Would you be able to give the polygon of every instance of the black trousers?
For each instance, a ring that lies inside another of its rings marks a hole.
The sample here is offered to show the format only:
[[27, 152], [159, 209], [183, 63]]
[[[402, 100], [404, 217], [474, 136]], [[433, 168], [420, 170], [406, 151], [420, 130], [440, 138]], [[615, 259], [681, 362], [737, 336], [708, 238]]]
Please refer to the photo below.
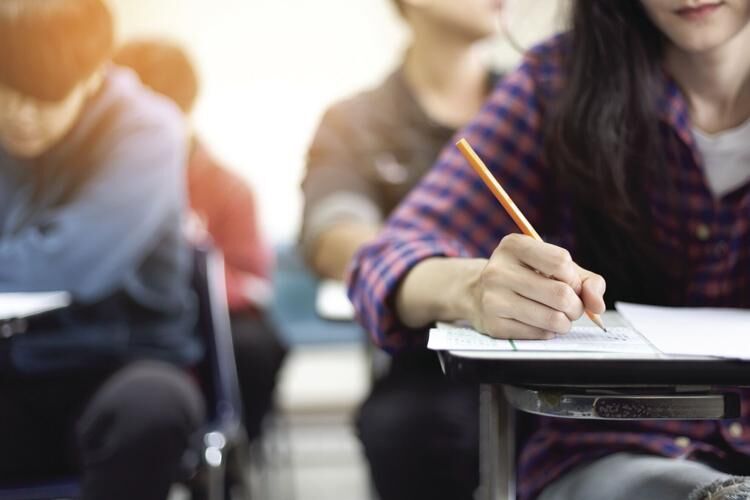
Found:
[[387, 374], [375, 382], [372, 391], [360, 409], [356, 424], [369, 464], [374, 485], [381, 500], [471, 500], [479, 482], [478, 403], [478, 386], [451, 382], [442, 374], [436, 354], [425, 351], [395, 356]]
[[244, 311], [231, 313], [231, 325], [240, 389], [244, 412], [244, 422], [250, 441], [260, 436], [263, 418], [273, 406], [273, 397], [277, 376], [288, 350], [272, 321], [263, 312]]
[[198, 388], [187, 374], [168, 364], [156, 362], [136, 362], [117, 369], [75, 372], [51, 377], [27, 377], [10, 374], [0, 374], [0, 483], [23, 482], [38, 479], [48, 479], [71, 474], [82, 474], [83, 499], [88, 500], [164, 500], [177, 473], [181, 459], [189, 439], [203, 421], [204, 403]]

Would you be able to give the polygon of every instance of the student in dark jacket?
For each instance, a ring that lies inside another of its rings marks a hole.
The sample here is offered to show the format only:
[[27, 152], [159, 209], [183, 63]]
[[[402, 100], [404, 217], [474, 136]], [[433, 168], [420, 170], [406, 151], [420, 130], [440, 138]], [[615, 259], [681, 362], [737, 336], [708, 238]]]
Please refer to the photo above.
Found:
[[27, 332], [0, 343], [0, 482], [25, 480], [66, 473], [83, 473], [83, 499], [165, 499], [189, 439], [203, 418], [203, 402], [198, 389], [180, 367], [194, 364], [201, 357], [201, 346], [194, 335], [195, 305], [190, 286], [190, 253], [181, 235], [184, 195], [185, 128], [177, 107], [143, 88], [131, 73], [108, 66], [113, 37], [111, 15], [101, 0], [4, 0], [0, 5], [0, 165], [0, 292], [69, 291], [74, 300], [72, 308], [31, 321]]
[[[276, 378], [288, 349], [266, 312], [271, 293], [270, 278], [273, 265], [273, 253], [261, 233], [253, 190], [240, 176], [222, 165], [193, 133], [189, 138], [191, 145], [187, 161], [187, 182], [189, 198], [189, 207], [198, 223], [209, 235], [224, 257], [226, 276], [226, 290], [244, 412], [244, 422], [250, 439], [260, 436], [263, 418], [272, 407]], [[132, 40], [118, 49], [113, 62], [135, 71], [143, 84], [177, 103], [186, 117], [190, 116], [199, 88], [198, 77], [191, 61], [183, 49], [170, 41], [155, 39]]]

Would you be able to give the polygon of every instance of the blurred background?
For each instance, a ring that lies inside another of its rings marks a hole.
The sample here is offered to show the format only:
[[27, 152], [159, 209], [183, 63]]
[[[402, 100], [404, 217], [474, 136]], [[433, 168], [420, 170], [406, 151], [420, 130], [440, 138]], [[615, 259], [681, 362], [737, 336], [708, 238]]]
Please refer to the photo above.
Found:
[[[212, 153], [254, 186], [265, 237], [277, 248], [293, 246], [299, 230], [302, 201], [300, 186], [307, 149], [324, 110], [332, 103], [378, 83], [397, 65], [408, 42], [408, 34], [389, 0], [108, 0], [117, 18], [119, 42], [142, 36], [160, 36], [175, 40], [188, 50], [200, 72], [201, 89], [191, 123]], [[277, 408], [266, 430], [264, 462], [255, 484], [265, 490], [257, 497], [271, 499], [372, 499], [365, 463], [351, 425], [352, 414], [369, 389], [372, 362], [365, 335], [350, 324], [331, 324], [309, 328], [281, 319], [293, 349], [286, 361], [277, 392]], [[560, 28], [561, 0], [514, 0], [508, 5], [507, 24], [517, 44], [526, 48]], [[521, 56], [502, 35], [487, 45], [487, 56], [497, 69], [511, 69]], [[314, 290], [308, 295], [299, 300], [314, 300]]]
[[[333, 102], [379, 82], [391, 71], [401, 57], [407, 41], [407, 34], [397, 14], [388, 0], [157, 0], [109, 0], [118, 19], [120, 41], [143, 35], [161, 35], [177, 40], [188, 49], [200, 71], [201, 91], [193, 116], [194, 126], [214, 153], [256, 186], [264, 229], [273, 243], [282, 243], [294, 239], [299, 228], [301, 197], [299, 188], [306, 150], [324, 109]], [[529, 46], [552, 32], [559, 23], [561, 0], [515, 0], [510, 2], [508, 23], [514, 36], [522, 46]], [[500, 36], [488, 48], [488, 55], [498, 68], [510, 68], [519, 60], [519, 54]]]

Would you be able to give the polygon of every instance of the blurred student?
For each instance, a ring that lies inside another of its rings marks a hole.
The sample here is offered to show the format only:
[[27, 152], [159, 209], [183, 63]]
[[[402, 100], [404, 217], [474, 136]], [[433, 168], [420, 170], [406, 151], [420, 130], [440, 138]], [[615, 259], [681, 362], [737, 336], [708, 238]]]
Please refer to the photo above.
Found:
[[[270, 299], [270, 276], [273, 264], [272, 252], [261, 235], [253, 192], [240, 177], [221, 165], [201, 143], [195, 135], [190, 134], [190, 152], [187, 163], [187, 179], [190, 207], [224, 255], [228, 298], [235, 351], [245, 414], [245, 423], [250, 439], [260, 435], [262, 419], [272, 406], [276, 377], [287, 350], [270, 318], [264, 313]], [[177, 103], [186, 117], [190, 116], [198, 91], [198, 78], [193, 65], [183, 49], [169, 41], [156, 39], [133, 40], [119, 49], [114, 58], [115, 63], [133, 69], [139, 76], [143, 84]]]
[[100, 0], [3, 0], [0, 4], [0, 150], [0, 292], [31, 292], [65, 290], [71, 293], [75, 304], [66, 310], [31, 320], [27, 332], [0, 343], [0, 481], [14, 481], [83, 472], [83, 499], [165, 499], [189, 439], [203, 419], [203, 400], [197, 387], [180, 368], [200, 360], [202, 349], [194, 334], [195, 306], [190, 286], [191, 255], [181, 236], [184, 196], [185, 128], [179, 110], [171, 103], [145, 90], [130, 72], [108, 66], [113, 39], [111, 14]]
[[[546, 242], [523, 236], [453, 145], [445, 150], [431, 171], [395, 212], [376, 242], [362, 249], [353, 266], [349, 292], [362, 321], [384, 347], [396, 349], [422, 342], [428, 326], [435, 321], [469, 320], [480, 331], [499, 338], [542, 339], [567, 331], [585, 309], [601, 314], [607, 304], [624, 301], [677, 306], [750, 307], [750, 56], [750, 2], [745, 0], [705, 3], [647, 0], [624, 2], [577, 0], [572, 3], [570, 30], [528, 51], [521, 65], [496, 88], [483, 110], [462, 132]], [[750, 498], [750, 479], [732, 474], [750, 475], [750, 393], [743, 391], [742, 418], [732, 421], [652, 421], [616, 422], [534, 418], [519, 456], [519, 499], [590, 500], [598, 499], [723, 500]]]
[[[456, 129], [477, 113], [498, 76], [490, 72], [476, 45], [496, 32], [502, 3], [492, 0], [436, 0], [426, 1], [398, 0], [394, 3], [413, 35], [402, 63], [380, 86], [333, 105], [324, 116], [309, 151], [306, 176], [303, 182], [305, 201], [302, 246], [306, 259], [321, 277], [343, 280], [348, 264], [360, 246], [374, 239], [386, 217], [427, 171]], [[378, 380], [359, 414], [357, 424], [376, 488], [382, 500], [426, 498], [470, 499], [478, 481], [477, 388], [449, 382], [442, 375], [436, 356], [421, 351], [395, 355], [387, 374]]]

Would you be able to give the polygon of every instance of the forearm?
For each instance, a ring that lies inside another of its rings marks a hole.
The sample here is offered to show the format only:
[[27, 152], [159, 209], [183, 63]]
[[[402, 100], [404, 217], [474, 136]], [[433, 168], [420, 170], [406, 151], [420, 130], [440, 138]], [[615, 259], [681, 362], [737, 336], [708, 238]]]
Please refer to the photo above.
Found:
[[71, 292], [77, 300], [87, 301], [101, 298], [120, 286], [125, 276], [133, 270], [142, 257], [160, 238], [159, 227], [167, 220], [174, 219], [173, 226], [179, 227], [178, 214], [154, 205], [152, 211], [140, 213], [136, 210], [112, 210], [102, 207], [100, 221], [95, 214], [73, 210], [58, 215], [54, 230], [45, 233], [34, 227], [29, 227], [14, 238], [7, 238], [0, 241], [0, 292], [63, 290]]
[[312, 260], [312, 267], [318, 275], [330, 279], [343, 280], [348, 267], [352, 259], [361, 246], [372, 240], [377, 234], [379, 230], [378, 226], [353, 222], [347, 222], [338, 224], [324, 231], [317, 239], [314, 245]]
[[430, 258], [419, 263], [407, 274], [397, 292], [395, 304], [397, 313], [403, 323], [412, 328], [421, 328], [437, 321], [471, 320], [475, 309], [479, 277], [487, 262], [487, 259], [447, 258]]

